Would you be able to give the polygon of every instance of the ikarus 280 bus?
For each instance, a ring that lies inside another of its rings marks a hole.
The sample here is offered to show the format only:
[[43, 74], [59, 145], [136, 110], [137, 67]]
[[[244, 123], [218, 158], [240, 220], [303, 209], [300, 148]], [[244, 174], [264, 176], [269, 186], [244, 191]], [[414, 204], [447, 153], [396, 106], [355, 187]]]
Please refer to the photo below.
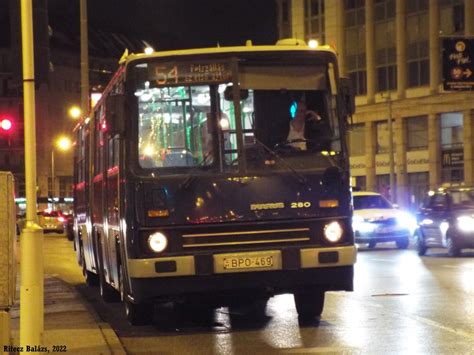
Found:
[[[285, 293], [293, 293], [298, 316], [303, 319], [311, 319], [322, 315], [326, 291], [351, 291], [353, 287], [353, 267], [356, 257], [351, 221], [351, 197], [347, 146], [345, 140], [348, 118], [355, 109], [349, 83], [339, 76], [336, 53], [328, 47], [311, 48], [301, 41], [288, 38], [274, 45], [258, 46], [251, 45], [124, 55], [117, 71], [91, 115], [76, 127], [75, 176], [74, 186], [75, 242], [78, 258], [88, 284], [98, 283], [105, 301], [123, 299], [128, 320], [134, 325], [152, 321], [154, 304], [161, 302], [199, 300], [215, 306], [243, 303], [256, 304], [262, 312], [270, 296]], [[299, 136], [289, 132], [303, 109], [304, 127]]]

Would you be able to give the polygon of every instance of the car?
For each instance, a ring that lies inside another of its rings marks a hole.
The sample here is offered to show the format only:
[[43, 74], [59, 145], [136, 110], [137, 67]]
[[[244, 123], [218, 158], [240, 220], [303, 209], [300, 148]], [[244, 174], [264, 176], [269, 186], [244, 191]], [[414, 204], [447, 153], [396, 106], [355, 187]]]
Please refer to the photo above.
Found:
[[66, 219], [60, 211], [50, 210], [46, 210], [37, 212], [39, 225], [43, 228], [43, 233], [54, 233], [52, 232], [63, 234], [65, 231], [65, 227]]
[[454, 186], [442, 187], [436, 190], [430, 191], [423, 201], [416, 215], [418, 226], [414, 235], [417, 252], [421, 256], [425, 255], [429, 248], [446, 248], [449, 256], [459, 256], [463, 249], [474, 248], [474, 187]]
[[409, 245], [412, 232], [411, 226], [414, 221], [413, 217], [408, 213], [398, 209], [379, 193], [364, 191], [353, 192], [353, 205], [354, 207], [352, 223], [355, 237], [355, 243], [360, 244], [367, 243], [369, 248], [374, 248], [379, 242], [395, 242], [398, 249], [406, 249]]
[[67, 239], [71, 241], [74, 239], [74, 233], [73, 229], [74, 221], [73, 214], [69, 213], [64, 213], [63, 211], [63, 216], [65, 219], [65, 226]]

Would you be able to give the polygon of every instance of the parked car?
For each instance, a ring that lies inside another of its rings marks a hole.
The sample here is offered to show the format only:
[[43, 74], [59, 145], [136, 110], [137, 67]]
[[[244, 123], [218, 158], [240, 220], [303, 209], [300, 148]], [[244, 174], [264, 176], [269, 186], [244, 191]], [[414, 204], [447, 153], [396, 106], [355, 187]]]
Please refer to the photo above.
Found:
[[430, 191], [423, 201], [417, 214], [418, 227], [415, 232], [415, 240], [418, 253], [420, 256], [425, 254], [429, 248], [446, 248], [449, 256], [459, 256], [463, 248], [474, 248], [474, 187], [448, 187], [446, 188], [440, 188], [435, 191]]
[[43, 233], [50, 233], [54, 232], [58, 233], [63, 234], [65, 230], [65, 225], [66, 219], [60, 211], [45, 210], [37, 212], [39, 225], [43, 228]]
[[409, 213], [401, 211], [394, 206], [384, 197], [378, 193], [372, 192], [359, 192], [353, 192], [353, 203], [354, 207], [353, 220], [353, 227], [356, 243], [367, 243], [369, 248], [374, 248], [378, 242], [395, 242], [399, 249], [406, 249], [409, 245], [410, 238], [412, 233], [410, 228], [414, 222], [414, 218]]
[[74, 235], [73, 228], [74, 223], [73, 214], [67, 213], [63, 213], [63, 215], [65, 219], [65, 227], [67, 239], [71, 241], [74, 239]]

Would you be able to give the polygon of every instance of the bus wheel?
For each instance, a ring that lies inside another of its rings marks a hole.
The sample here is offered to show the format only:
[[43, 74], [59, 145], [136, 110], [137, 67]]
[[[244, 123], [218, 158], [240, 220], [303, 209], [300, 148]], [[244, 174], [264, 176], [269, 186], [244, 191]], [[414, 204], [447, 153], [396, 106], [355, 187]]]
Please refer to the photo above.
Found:
[[321, 315], [324, 307], [325, 291], [317, 288], [309, 288], [305, 289], [301, 289], [295, 292], [294, 295], [295, 304], [299, 319], [299, 320], [303, 321], [307, 321], [312, 320]]
[[126, 296], [124, 302], [126, 316], [131, 325], [148, 325], [152, 323], [154, 314], [153, 309], [153, 304], [145, 303], [139, 303], [135, 304], [130, 301]]
[[90, 287], [96, 286], [99, 284], [99, 280], [98, 275], [87, 270], [84, 257], [84, 253], [82, 245], [80, 247], [80, 256], [82, 268], [82, 272], [85, 280], [86, 285]]

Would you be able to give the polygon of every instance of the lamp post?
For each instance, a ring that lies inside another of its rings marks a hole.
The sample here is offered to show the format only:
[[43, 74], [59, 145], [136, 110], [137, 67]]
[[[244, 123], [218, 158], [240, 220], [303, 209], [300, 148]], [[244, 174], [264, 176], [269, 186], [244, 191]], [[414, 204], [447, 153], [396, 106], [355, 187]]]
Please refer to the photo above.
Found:
[[51, 150], [51, 197], [55, 197], [55, 147], [59, 150], [64, 152], [69, 150], [72, 144], [70, 138], [65, 136], [61, 136], [55, 141]]
[[81, 117], [82, 113], [82, 112], [81, 108], [76, 105], [72, 105], [68, 110], [68, 114], [72, 119], [76, 120]]

